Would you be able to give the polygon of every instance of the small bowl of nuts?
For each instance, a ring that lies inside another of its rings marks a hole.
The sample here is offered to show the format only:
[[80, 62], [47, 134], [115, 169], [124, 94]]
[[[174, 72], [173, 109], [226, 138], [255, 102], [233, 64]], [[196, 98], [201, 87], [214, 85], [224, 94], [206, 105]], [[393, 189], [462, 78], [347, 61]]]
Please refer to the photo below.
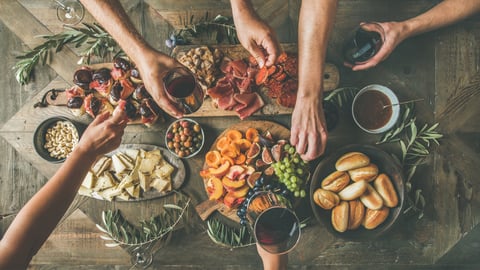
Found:
[[189, 158], [194, 156], [199, 153], [203, 146], [204, 142], [204, 132], [200, 125], [196, 121], [187, 118], [183, 118], [175, 121], [168, 127], [165, 138], [165, 143], [168, 150], [178, 157], [183, 158]]
[[36, 151], [41, 157], [50, 162], [55, 163], [61, 163], [66, 159], [78, 142], [82, 132], [83, 132], [83, 127], [79, 124], [73, 122], [67, 118], [63, 117], [52, 117], [42, 122], [37, 128], [34, 134], [33, 143]]

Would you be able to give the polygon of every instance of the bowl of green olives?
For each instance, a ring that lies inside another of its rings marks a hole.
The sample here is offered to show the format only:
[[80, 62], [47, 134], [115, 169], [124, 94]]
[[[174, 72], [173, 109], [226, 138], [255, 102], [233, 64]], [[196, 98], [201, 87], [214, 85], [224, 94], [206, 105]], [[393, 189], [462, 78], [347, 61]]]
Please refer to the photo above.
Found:
[[180, 158], [190, 158], [194, 156], [200, 152], [204, 144], [204, 132], [201, 126], [195, 121], [191, 119], [187, 118], [182, 118], [171, 123], [167, 130], [165, 138], [165, 143], [169, 151], [173, 154]]

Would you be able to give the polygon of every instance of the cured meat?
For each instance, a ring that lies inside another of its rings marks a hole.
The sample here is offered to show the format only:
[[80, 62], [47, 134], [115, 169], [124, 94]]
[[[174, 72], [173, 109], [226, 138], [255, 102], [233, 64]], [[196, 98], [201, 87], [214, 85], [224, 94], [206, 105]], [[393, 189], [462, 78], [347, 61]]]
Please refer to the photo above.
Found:
[[218, 108], [226, 110], [234, 110], [242, 120], [251, 115], [261, 108], [264, 104], [263, 100], [256, 92], [254, 80], [257, 73], [257, 68], [252, 65], [251, 62], [247, 62], [242, 59], [233, 61], [227, 58], [223, 58], [220, 68], [225, 74], [224, 77], [218, 80], [215, 86], [207, 90], [207, 93], [212, 99]]

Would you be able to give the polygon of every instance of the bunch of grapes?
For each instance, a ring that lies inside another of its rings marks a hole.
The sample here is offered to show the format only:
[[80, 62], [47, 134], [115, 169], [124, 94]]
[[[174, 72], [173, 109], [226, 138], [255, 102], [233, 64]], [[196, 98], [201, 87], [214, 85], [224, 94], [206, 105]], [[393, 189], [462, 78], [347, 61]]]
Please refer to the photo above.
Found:
[[304, 161], [296, 151], [295, 147], [287, 143], [283, 146], [284, 148], [284, 157], [279, 161], [272, 164], [279, 181], [286, 186], [287, 189], [292, 192], [295, 197], [299, 197], [304, 198], [306, 195], [306, 186], [309, 175], [309, 169], [308, 162]]

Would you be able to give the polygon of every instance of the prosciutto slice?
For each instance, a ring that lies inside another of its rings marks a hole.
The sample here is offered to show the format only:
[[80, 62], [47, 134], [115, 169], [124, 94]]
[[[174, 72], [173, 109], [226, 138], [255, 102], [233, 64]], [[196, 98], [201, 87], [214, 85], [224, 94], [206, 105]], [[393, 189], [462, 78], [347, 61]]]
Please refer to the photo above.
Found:
[[242, 120], [251, 115], [264, 106], [264, 102], [261, 97], [256, 91], [256, 86], [253, 82], [256, 72], [256, 68], [251, 66], [252, 65], [243, 60], [237, 60], [233, 61], [227, 58], [224, 58], [221, 65], [221, 69], [225, 76], [218, 80], [215, 86], [207, 90], [207, 94], [211, 97], [217, 107], [224, 110], [234, 110]]

